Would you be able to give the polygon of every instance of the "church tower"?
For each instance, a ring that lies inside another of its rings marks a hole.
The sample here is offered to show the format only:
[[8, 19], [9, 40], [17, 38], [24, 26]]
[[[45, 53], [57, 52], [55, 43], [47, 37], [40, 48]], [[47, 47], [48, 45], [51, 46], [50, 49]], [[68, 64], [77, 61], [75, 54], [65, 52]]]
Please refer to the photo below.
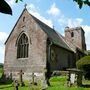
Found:
[[83, 29], [82, 28], [82, 27], [71, 28], [67, 27], [65, 29], [65, 39], [70, 42], [72, 43], [77, 47], [82, 50], [86, 50], [85, 36], [85, 33]]

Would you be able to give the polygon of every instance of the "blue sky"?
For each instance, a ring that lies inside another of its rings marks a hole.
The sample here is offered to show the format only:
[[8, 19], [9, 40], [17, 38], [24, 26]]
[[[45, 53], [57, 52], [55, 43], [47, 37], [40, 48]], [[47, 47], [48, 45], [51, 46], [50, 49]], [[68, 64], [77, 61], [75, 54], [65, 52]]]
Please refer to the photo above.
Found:
[[85, 6], [81, 9], [79, 9], [77, 4], [71, 0], [23, 0], [23, 2], [20, 2], [16, 4], [15, 1], [16, 0], [6, 0], [10, 5], [12, 8], [13, 14], [12, 16], [10, 15], [5, 14], [1, 13], [0, 14], [0, 21], [1, 19], [0, 26], [0, 62], [4, 62], [4, 43], [6, 39], [11, 31], [17, 20], [22, 12], [24, 8], [24, 5], [27, 4], [27, 8], [29, 12], [39, 19], [43, 21], [43, 22], [47, 24], [51, 27], [53, 27], [54, 25], [55, 30], [56, 30], [62, 34], [63, 36], [64, 34], [64, 29], [66, 26], [73, 27], [82, 26], [85, 32], [86, 42], [87, 48], [89, 51], [90, 47], [90, 22], [89, 24], [90, 20], [90, 7], [86, 6]]

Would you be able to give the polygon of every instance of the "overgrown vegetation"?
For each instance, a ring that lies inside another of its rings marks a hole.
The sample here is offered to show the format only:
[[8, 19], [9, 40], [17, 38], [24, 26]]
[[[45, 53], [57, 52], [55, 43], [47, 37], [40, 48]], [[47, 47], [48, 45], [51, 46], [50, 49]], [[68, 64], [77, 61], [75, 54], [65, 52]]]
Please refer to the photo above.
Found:
[[[90, 90], [90, 87], [76, 87], [78, 86], [67, 87], [67, 76], [63, 75], [61, 76], [55, 76], [50, 78], [50, 82], [51, 86], [50, 86], [45, 90]], [[31, 85], [30, 82], [26, 81], [24, 81], [25, 85], [24, 87], [20, 87], [19, 85], [19, 90], [41, 90], [41, 86], [40, 85], [36, 86], [35, 85]], [[14, 83], [7, 82], [9, 83], [3, 84], [5, 83], [0, 84], [0, 90], [14, 90], [15, 88], [13, 84]], [[90, 81], [84, 81], [84, 84], [90, 84]], [[0, 74], [2, 74], [3, 70], [3, 68], [0, 68]]]
[[[90, 88], [82, 87], [73, 86], [71, 87], [67, 87], [67, 80], [66, 82], [67, 78], [66, 76], [54, 76], [56, 77], [51, 77], [50, 81], [51, 85], [52, 86], [50, 86], [45, 90], [90, 90]], [[41, 87], [39, 86], [30, 85], [29, 82], [25, 82], [25, 86], [24, 87], [20, 87], [19, 85], [19, 90], [41, 90]], [[13, 85], [11, 84], [7, 84], [5, 85], [0, 85], [0, 90], [14, 90], [15, 89]], [[83, 82], [86, 83], [88, 82]], [[89, 81], [88, 83], [90, 83]]]
[[86, 56], [82, 58], [76, 62], [77, 69], [78, 68], [84, 70], [86, 72], [85, 77], [86, 79], [90, 79], [90, 56]]
[[88, 66], [86, 67], [90, 69], [90, 67], [88, 67], [90, 64], [90, 56], [86, 56], [82, 58], [76, 62], [76, 64], [77, 68], [82, 69], [84, 69], [85, 66]]

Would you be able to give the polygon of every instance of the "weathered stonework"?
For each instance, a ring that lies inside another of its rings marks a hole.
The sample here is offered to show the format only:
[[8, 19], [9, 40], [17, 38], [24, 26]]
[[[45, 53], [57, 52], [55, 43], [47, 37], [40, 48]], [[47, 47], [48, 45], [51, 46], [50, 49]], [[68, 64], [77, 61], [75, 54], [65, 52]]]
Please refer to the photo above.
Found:
[[[4, 67], [4, 71], [7, 76], [11, 73], [13, 73], [13, 77], [17, 77], [16, 76], [18, 77], [18, 72], [21, 70], [23, 70], [24, 74], [24, 77], [26, 78], [25, 76], [29, 75], [30, 73], [34, 72], [38, 73], [37, 72], [41, 73], [46, 66], [46, 50], [47, 36], [43, 30], [41, 30], [41, 29], [37, 24], [31, 17], [27, 11], [25, 11], [14, 28], [12, 33], [9, 38], [7, 44], [6, 42], [5, 51], [5, 58]], [[27, 58], [21, 58], [17, 59], [17, 38], [23, 33], [24, 33], [28, 36], [29, 42], [29, 57]], [[25, 17], [25, 21], [23, 21], [23, 17]]]
[[[19, 79], [19, 75], [18, 74], [20, 71], [21, 70], [24, 72], [23, 79], [28, 80], [32, 79], [31, 76], [33, 72], [36, 76], [37, 80], [41, 80], [41, 79], [45, 78], [44, 71], [44, 69], [47, 69], [48, 75], [51, 71], [52, 72], [55, 70], [65, 70], [66, 68], [70, 68], [75, 67], [76, 59], [78, 59], [84, 56], [84, 52], [82, 52], [78, 49], [76, 48], [80, 47], [81, 51], [83, 48], [85, 51], [85, 41], [84, 32], [79, 28], [81, 30], [74, 31], [76, 30], [69, 30], [65, 31], [65, 37], [64, 37], [59, 34], [54, 30], [33, 16], [25, 9], [24, 10], [17, 22], [5, 43], [5, 53], [4, 68], [4, 72], [8, 78], [9, 75], [10, 77], [10, 73], [12, 73], [12, 77], [18, 79]], [[19, 39], [23, 33], [27, 36], [29, 45], [28, 52], [28, 57], [26, 58], [17, 58], [17, 44], [19, 41]], [[74, 32], [75, 37], [71, 38], [70, 36], [72, 31]], [[76, 45], [75, 47], [72, 43], [74, 43]], [[72, 42], [71, 45], [70, 46], [70, 42]], [[66, 39], [67, 37], [67, 41]], [[78, 39], [79, 38], [81, 39]]]
[[[66, 27], [65, 32], [65, 39], [74, 44], [74, 45], [82, 50], [86, 50], [85, 36], [83, 35], [85, 34], [84, 30], [80, 27], [72, 28]], [[71, 32], [72, 34], [72, 31], [74, 36], [72, 38]]]

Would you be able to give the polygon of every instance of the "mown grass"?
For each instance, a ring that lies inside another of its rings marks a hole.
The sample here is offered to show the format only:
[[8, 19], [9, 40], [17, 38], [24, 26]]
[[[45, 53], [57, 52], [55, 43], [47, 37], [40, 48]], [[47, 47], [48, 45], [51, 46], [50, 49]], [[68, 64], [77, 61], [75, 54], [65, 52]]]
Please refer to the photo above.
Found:
[[[90, 90], [90, 87], [80, 87], [76, 86], [68, 87], [67, 84], [67, 80], [66, 82], [67, 78], [64, 76], [59, 77], [61, 76], [57, 77], [52, 77], [50, 80], [51, 86], [47, 88], [49, 89], [46, 90]], [[90, 81], [89, 81], [84, 82], [87, 84], [87, 82], [90, 82]]]
[[[56, 77], [52, 77], [50, 80], [51, 87], [50, 85], [46, 90], [90, 90], [90, 87], [78, 87], [76, 86], [68, 87], [66, 83], [67, 83], [66, 79], [67, 81], [67, 77], [65, 76], [54, 76]], [[41, 86], [39, 85], [40, 86], [30, 85], [29, 82], [25, 81], [25, 86], [24, 87], [20, 87], [19, 85], [19, 90], [41, 90]], [[15, 90], [15, 88], [12, 83], [10, 84], [3, 84], [3, 82], [0, 86], [0, 90]], [[90, 85], [90, 81], [85, 80], [84, 83], [85, 84], [86, 84]], [[0, 71], [1, 73], [2, 71], [0, 68]], [[0, 75], [2, 74], [0, 73]]]
[[[89, 88], [83, 87], [79, 87], [75, 86], [69, 87], [66, 85], [66, 77], [64, 76], [61, 76], [57, 77], [52, 77], [50, 80], [51, 87], [50, 85], [46, 90], [90, 90], [90, 86]], [[41, 87], [39, 86], [33, 86], [28, 83], [27, 84], [26, 82], [24, 87], [20, 87], [19, 85], [19, 90], [41, 90]], [[13, 85], [12, 84], [8, 84], [6, 85], [0, 85], [0, 90], [14, 90], [15, 89]], [[86, 81], [86, 83], [87, 83], [87, 82]]]

